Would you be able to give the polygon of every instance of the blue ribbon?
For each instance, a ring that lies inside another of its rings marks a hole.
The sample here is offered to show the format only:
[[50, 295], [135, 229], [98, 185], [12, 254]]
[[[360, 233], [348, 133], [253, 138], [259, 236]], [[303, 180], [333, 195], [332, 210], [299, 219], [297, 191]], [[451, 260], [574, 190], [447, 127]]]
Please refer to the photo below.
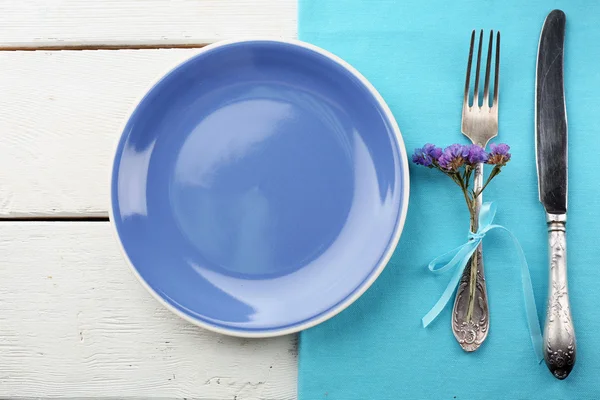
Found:
[[423, 326], [426, 327], [435, 320], [448, 303], [459, 283], [461, 277], [469, 259], [488, 232], [495, 229], [500, 229], [508, 233], [513, 240], [518, 252], [521, 264], [521, 274], [527, 320], [532, 343], [538, 362], [543, 361], [542, 348], [542, 337], [528, 265], [523, 251], [516, 237], [507, 229], [500, 225], [494, 225], [493, 221], [496, 213], [496, 205], [490, 202], [482, 204], [479, 215], [479, 227], [476, 233], [470, 232], [468, 242], [455, 249], [432, 260], [428, 266], [430, 271], [437, 274], [456, 269], [442, 295], [433, 307], [422, 319]]

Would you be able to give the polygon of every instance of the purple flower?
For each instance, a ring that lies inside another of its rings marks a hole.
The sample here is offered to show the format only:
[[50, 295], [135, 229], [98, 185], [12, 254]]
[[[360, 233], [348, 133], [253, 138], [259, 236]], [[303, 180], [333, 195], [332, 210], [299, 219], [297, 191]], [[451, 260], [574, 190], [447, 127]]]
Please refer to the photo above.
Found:
[[490, 144], [490, 151], [487, 163], [499, 166], [504, 166], [511, 158], [511, 154], [509, 153], [510, 147], [506, 144]]
[[450, 146], [445, 148], [443, 152], [438, 161], [441, 168], [447, 171], [455, 172], [467, 162], [470, 151], [470, 146], [466, 146], [459, 144], [454, 144]]
[[412, 157], [412, 161], [416, 164], [432, 168], [434, 164], [442, 154], [442, 149], [428, 143], [422, 148], [416, 148]]
[[476, 144], [473, 144], [469, 146], [468, 145], [469, 151], [467, 163], [472, 166], [473, 166], [479, 163], [483, 163], [487, 161], [488, 155], [482, 147]]
[[428, 143], [423, 147], [423, 151], [429, 155], [432, 159], [437, 160], [442, 154], [442, 149], [432, 144]]

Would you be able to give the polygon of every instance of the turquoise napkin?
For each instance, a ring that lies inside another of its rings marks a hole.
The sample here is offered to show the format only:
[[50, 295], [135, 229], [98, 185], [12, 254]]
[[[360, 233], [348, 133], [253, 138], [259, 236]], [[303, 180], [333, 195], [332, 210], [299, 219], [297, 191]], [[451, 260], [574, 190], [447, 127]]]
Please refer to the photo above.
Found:
[[571, 302], [578, 342], [578, 361], [569, 379], [558, 382], [534, 357], [525, 319], [518, 258], [510, 238], [503, 233], [490, 233], [484, 241], [485, 264], [492, 323], [488, 339], [477, 352], [466, 354], [455, 341], [450, 330], [450, 306], [428, 329], [421, 328], [421, 318], [441, 295], [450, 275], [434, 276], [425, 267], [431, 259], [465, 242], [469, 218], [459, 190], [445, 175], [411, 165], [411, 194], [407, 221], [397, 250], [380, 278], [358, 301], [336, 317], [301, 334], [299, 361], [299, 400], [494, 399], [600, 399], [600, 246], [600, 178], [600, 1], [509, 0], [396, 0], [300, 0], [299, 36], [344, 58], [362, 72], [382, 94], [394, 113], [409, 151], [429, 141], [444, 146], [456, 142], [468, 143], [460, 131], [462, 96], [471, 29], [497, 29], [501, 30], [500, 117], [499, 141], [512, 145], [513, 160], [485, 193], [484, 200], [494, 200], [499, 207], [495, 222], [509, 228], [520, 241], [529, 262], [540, 319], [544, 322], [547, 285], [547, 237], [543, 207], [538, 202], [534, 144], [534, 85], [537, 45], [544, 18], [554, 8], [561, 8], [567, 15], [566, 63], [566, 92], [569, 124], [569, 200], [568, 247]]

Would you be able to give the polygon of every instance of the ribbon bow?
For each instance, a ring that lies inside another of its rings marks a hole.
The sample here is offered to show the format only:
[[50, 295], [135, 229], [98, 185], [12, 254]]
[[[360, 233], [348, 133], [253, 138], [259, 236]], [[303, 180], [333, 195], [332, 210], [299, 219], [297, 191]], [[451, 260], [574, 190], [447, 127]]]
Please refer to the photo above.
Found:
[[491, 202], [482, 204], [479, 215], [479, 227], [476, 233], [470, 232], [467, 242], [459, 247], [432, 260], [428, 266], [430, 271], [437, 274], [456, 269], [442, 295], [433, 307], [422, 319], [423, 326], [426, 327], [434, 321], [447, 304], [455, 291], [468, 261], [488, 232], [495, 229], [503, 230], [509, 234], [518, 250], [521, 266], [521, 274], [527, 320], [532, 344], [538, 361], [543, 360], [542, 349], [542, 337], [528, 265], [523, 251], [517, 239], [509, 230], [502, 226], [493, 224], [497, 206]]

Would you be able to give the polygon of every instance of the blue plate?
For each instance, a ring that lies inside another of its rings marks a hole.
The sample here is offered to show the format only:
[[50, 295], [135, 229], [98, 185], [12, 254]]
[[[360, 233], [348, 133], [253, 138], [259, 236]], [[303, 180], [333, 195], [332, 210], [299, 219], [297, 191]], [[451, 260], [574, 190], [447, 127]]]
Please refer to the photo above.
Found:
[[229, 335], [252, 337], [274, 336], [299, 331], [328, 319], [357, 299], [373, 282], [385, 266], [397, 244], [405, 217], [408, 201], [408, 172], [406, 152], [396, 122], [380, 95], [357, 71], [340, 59], [316, 47], [298, 41], [248, 40], [219, 43], [208, 47], [161, 78], [140, 101], [125, 126], [116, 151], [111, 178], [111, 220], [127, 258], [144, 286], [172, 311], [195, 324]]

